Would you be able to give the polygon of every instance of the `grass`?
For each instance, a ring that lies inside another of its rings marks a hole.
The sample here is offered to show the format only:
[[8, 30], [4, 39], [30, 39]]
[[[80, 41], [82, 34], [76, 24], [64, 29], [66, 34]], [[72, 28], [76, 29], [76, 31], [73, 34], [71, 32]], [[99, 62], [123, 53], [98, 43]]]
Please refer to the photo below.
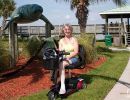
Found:
[[[107, 55], [108, 60], [96, 69], [91, 71], [88, 73], [81, 75], [81, 77], [85, 79], [86, 83], [88, 84], [86, 89], [81, 90], [71, 95], [66, 99], [64, 100], [103, 100], [104, 98], [108, 93], [117, 81], [122, 73], [124, 69], [125, 68], [128, 61], [128, 58], [130, 54], [129, 52], [110, 52], [112, 53], [107, 52], [103, 52], [101, 53]], [[47, 100], [47, 96], [46, 95], [49, 90], [44, 90], [38, 93], [33, 94], [29, 96], [21, 97], [20, 100]], [[56, 100], [61, 100], [59, 99], [58, 99]]]
[[[97, 42], [97, 44], [95, 45], [100, 46], [104, 48], [98, 48], [101, 50], [102, 49], [106, 51], [101, 51], [99, 52], [101, 56], [102, 55], [107, 56], [108, 60], [96, 69], [91, 71], [88, 73], [81, 75], [82, 78], [84, 78], [87, 84], [87, 88], [79, 91], [69, 96], [66, 100], [103, 100], [104, 98], [108, 93], [114, 85], [119, 78], [123, 71], [128, 61], [128, 58], [130, 54], [129, 52], [111, 52], [107, 49], [105, 49], [106, 46], [105, 45], [103, 42]], [[28, 96], [25, 96], [18, 99], [22, 100], [47, 100], [47, 96], [46, 95], [49, 90], [44, 90], [37, 93], [32, 94]], [[26, 44], [26, 40], [25, 42], [23, 41], [22, 40], [19, 44], [19, 48], [25, 48]], [[5, 40], [3, 44], [5, 48], [8, 48], [7, 42]], [[24, 50], [25, 52], [27, 51], [25, 50]], [[59, 98], [58, 100], [60, 100]], [[22, 42], [22, 45], [21, 43]]]

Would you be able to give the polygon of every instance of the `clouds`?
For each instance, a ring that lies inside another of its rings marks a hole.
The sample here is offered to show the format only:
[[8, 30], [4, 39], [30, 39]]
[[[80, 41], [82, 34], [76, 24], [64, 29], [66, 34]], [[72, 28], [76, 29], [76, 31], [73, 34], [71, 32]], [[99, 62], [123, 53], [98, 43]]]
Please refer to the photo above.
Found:
[[70, 19], [72, 17], [70, 15], [66, 15], [65, 17], [66, 19]]

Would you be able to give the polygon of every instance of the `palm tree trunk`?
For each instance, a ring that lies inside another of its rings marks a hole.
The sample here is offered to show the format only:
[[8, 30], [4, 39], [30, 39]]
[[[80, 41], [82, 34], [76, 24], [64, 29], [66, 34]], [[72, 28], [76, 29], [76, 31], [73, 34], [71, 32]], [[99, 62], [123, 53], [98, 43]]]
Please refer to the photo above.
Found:
[[76, 18], [78, 19], [78, 23], [80, 27], [80, 31], [81, 33], [85, 33], [87, 20], [88, 14], [88, 10], [85, 3], [84, 4], [83, 0], [81, 0], [79, 4], [77, 5]]

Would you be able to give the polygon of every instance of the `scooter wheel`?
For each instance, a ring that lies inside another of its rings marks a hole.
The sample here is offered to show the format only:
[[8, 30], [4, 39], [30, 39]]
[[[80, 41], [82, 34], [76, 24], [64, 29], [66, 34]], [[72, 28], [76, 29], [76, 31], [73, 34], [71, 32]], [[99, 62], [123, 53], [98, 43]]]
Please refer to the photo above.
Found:
[[77, 86], [77, 90], [83, 89], [86, 88], [86, 82], [85, 84], [84, 80], [80, 80], [82, 81], [78, 81]]
[[51, 90], [48, 94], [48, 100], [56, 100], [56, 94], [52, 91]]
[[82, 84], [82, 89], [87, 88], [86, 83], [84, 81]]

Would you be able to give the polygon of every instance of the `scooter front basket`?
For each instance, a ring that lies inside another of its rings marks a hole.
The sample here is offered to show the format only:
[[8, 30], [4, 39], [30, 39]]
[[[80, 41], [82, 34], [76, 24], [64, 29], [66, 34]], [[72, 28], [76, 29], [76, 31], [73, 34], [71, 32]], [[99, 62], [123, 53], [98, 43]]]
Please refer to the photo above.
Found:
[[43, 53], [43, 64], [46, 69], [51, 70], [55, 69], [58, 65], [58, 58], [56, 50], [53, 48], [46, 48]]

